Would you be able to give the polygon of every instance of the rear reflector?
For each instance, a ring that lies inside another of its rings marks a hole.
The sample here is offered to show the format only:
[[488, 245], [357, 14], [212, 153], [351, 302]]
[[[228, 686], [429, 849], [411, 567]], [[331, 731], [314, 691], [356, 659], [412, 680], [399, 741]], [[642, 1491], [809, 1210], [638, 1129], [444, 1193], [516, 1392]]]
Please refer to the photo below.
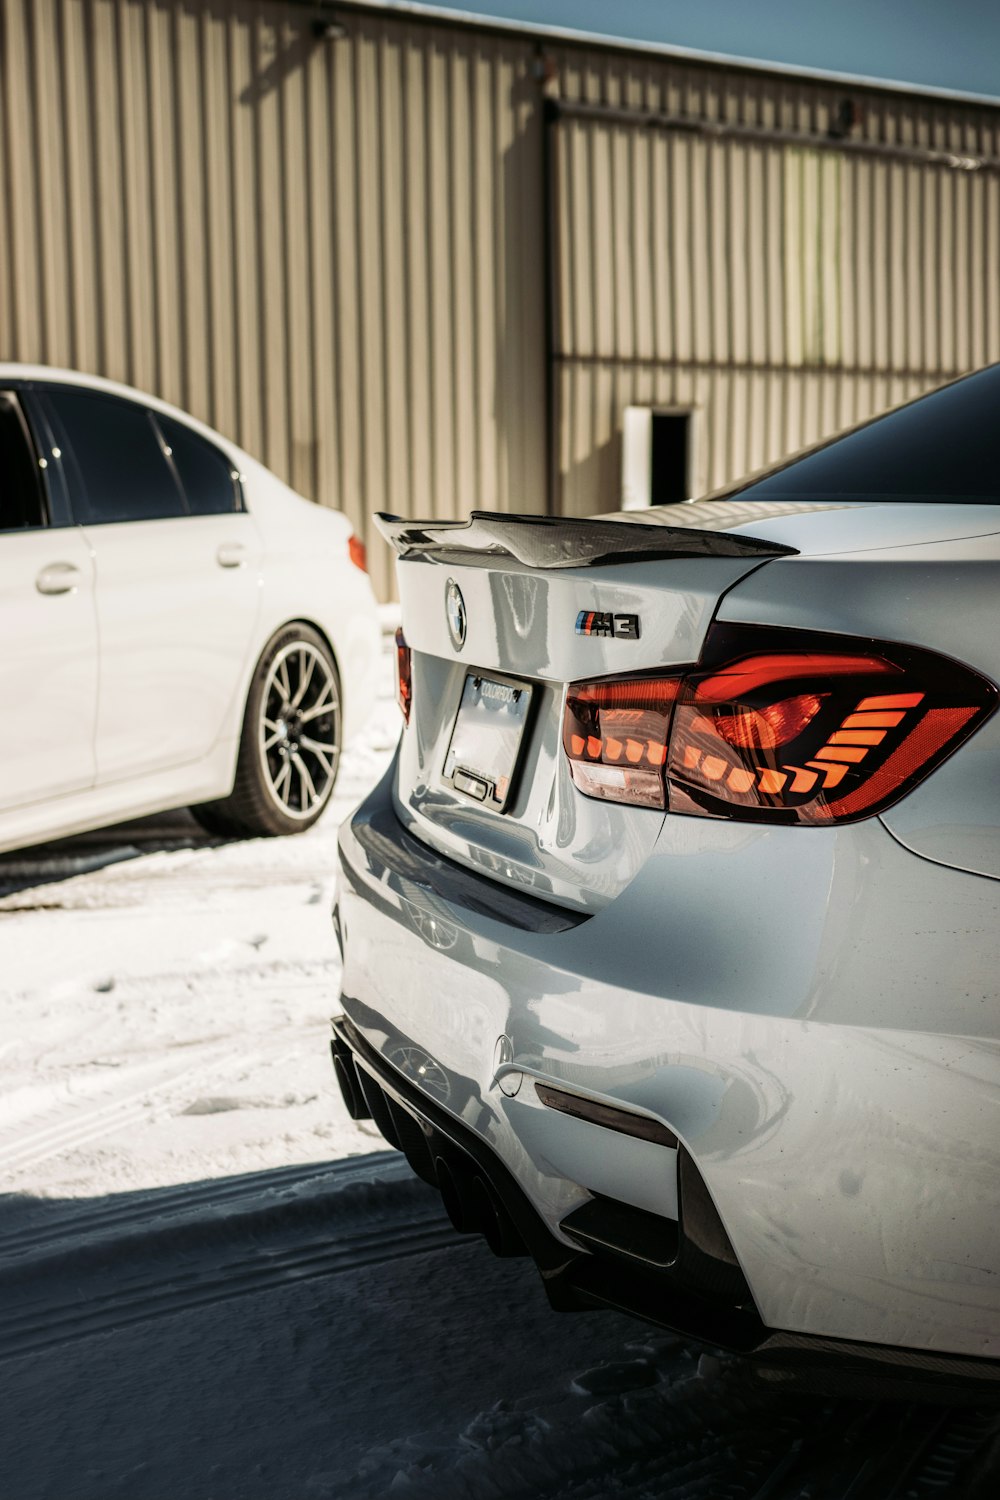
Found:
[[701, 667], [681, 675], [612, 680], [571, 686], [567, 695], [563, 740], [574, 784], [588, 796], [697, 815], [817, 825], [869, 816], [902, 797], [992, 712], [998, 698], [996, 686], [968, 668], [918, 648], [848, 641], [786, 630], [716, 625], [708, 633]]
[[412, 701], [412, 674], [411, 653], [401, 627], [396, 629], [395, 636], [395, 675], [396, 699], [406, 724], [409, 723]]
[[678, 1145], [677, 1136], [658, 1120], [581, 1096], [568, 1090], [536, 1081], [535, 1088], [539, 1100], [548, 1107], [557, 1111], [639, 1139], [646, 1140], [675, 1150]]
[[367, 573], [367, 560], [366, 545], [356, 534], [352, 534], [348, 542], [348, 551], [351, 562], [361, 570]]

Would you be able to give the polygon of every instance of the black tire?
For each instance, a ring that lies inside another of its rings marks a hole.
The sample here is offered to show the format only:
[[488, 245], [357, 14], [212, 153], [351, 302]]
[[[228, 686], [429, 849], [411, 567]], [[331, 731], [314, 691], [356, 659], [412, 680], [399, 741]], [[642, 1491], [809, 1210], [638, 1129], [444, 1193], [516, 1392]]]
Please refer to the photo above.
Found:
[[285, 626], [271, 638], [254, 671], [246, 702], [233, 791], [224, 799], [191, 807], [192, 816], [212, 835], [227, 837], [279, 836], [305, 831], [319, 819], [332, 794], [339, 765], [342, 736], [341, 690], [337, 668], [328, 644], [313, 628], [303, 623]]

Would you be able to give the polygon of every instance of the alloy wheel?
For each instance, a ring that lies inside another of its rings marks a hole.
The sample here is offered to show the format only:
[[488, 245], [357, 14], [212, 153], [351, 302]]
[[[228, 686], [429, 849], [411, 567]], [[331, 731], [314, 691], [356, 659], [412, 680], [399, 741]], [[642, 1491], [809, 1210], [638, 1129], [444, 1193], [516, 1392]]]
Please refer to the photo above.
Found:
[[339, 688], [332, 664], [318, 647], [307, 641], [292, 641], [278, 652], [270, 664], [262, 694], [258, 737], [265, 784], [273, 801], [287, 817], [304, 820], [313, 817], [328, 798], [335, 780], [340, 752], [341, 721]]

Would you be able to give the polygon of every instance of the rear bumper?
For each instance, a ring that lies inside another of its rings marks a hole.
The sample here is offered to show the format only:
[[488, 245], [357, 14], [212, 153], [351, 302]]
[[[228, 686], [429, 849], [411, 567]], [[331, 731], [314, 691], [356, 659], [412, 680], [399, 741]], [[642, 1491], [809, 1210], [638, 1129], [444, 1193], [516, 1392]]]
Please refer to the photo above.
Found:
[[[971, 973], [993, 971], [997, 885], [915, 860], [876, 822], [838, 830], [758, 830], [669, 818], [655, 856], [624, 894], [594, 918], [581, 918], [442, 859], [405, 832], [392, 811], [391, 772], [341, 831], [341, 877], [337, 913], [344, 958], [344, 1012], [336, 1046], [409, 1116], [430, 1143], [423, 1174], [437, 1181], [433, 1140], [472, 1161], [516, 1224], [557, 1305], [616, 1305], [712, 1343], [787, 1359], [840, 1358], [990, 1382], [1000, 1350], [1000, 1130], [1000, 1048], [992, 1036], [969, 1035]], [[660, 1125], [677, 1148], [545, 1106], [539, 1083]], [[700, 1245], [722, 1250], [722, 1270], [686, 1253], [684, 1171], [718, 1226]], [[941, 931], [952, 908], [962, 911], [962, 947], [920, 942], [923, 929]], [[602, 1224], [592, 1204], [618, 1206], [617, 1246], [601, 1248]], [[947, 1034], [957, 967], [960, 1032]], [[773, 871], [798, 858], [801, 862], [779, 889]], [[643, 1248], [643, 1256], [622, 1254], [622, 1236]]]
[[375, 1051], [345, 1015], [333, 1020], [332, 1054], [345, 1100], [355, 1117], [373, 1118], [390, 1144], [403, 1151], [415, 1173], [445, 1192], [447, 1204], [455, 1178], [485, 1184], [500, 1230], [468, 1221], [455, 1224], [459, 1232], [484, 1232], [496, 1253], [531, 1256], [553, 1307], [562, 1311], [582, 1311], [605, 1307], [628, 1313], [696, 1340], [753, 1357], [765, 1377], [850, 1389], [853, 1394], [944, 1399], [996, 1400], [1000, 1393], [1000, 1362], [792, 1334], [770, 1329], [758, 1317], [743, 1279], [691, 1241], [683, 1205], [670, 1264], [654, 1265], [647, 1255], [641, 1225], [623, 1225], [608, 1214], [609, 1233], [603, 1245], [593, 1238], [582, 1254], [554, 1237], [508, 1168], [479, 1136], [434, 1103]]

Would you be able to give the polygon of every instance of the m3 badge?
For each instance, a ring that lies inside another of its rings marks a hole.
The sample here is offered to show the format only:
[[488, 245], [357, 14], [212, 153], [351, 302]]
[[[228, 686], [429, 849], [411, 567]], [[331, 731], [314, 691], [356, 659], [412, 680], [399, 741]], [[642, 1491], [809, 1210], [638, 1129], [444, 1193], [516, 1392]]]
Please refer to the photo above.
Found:
[[578, 614], [575, 627], [577, 635], [634, 640], [640, 639], [640, 620], [637, 614], [603, 612], [590, 610], [581, 610]]

